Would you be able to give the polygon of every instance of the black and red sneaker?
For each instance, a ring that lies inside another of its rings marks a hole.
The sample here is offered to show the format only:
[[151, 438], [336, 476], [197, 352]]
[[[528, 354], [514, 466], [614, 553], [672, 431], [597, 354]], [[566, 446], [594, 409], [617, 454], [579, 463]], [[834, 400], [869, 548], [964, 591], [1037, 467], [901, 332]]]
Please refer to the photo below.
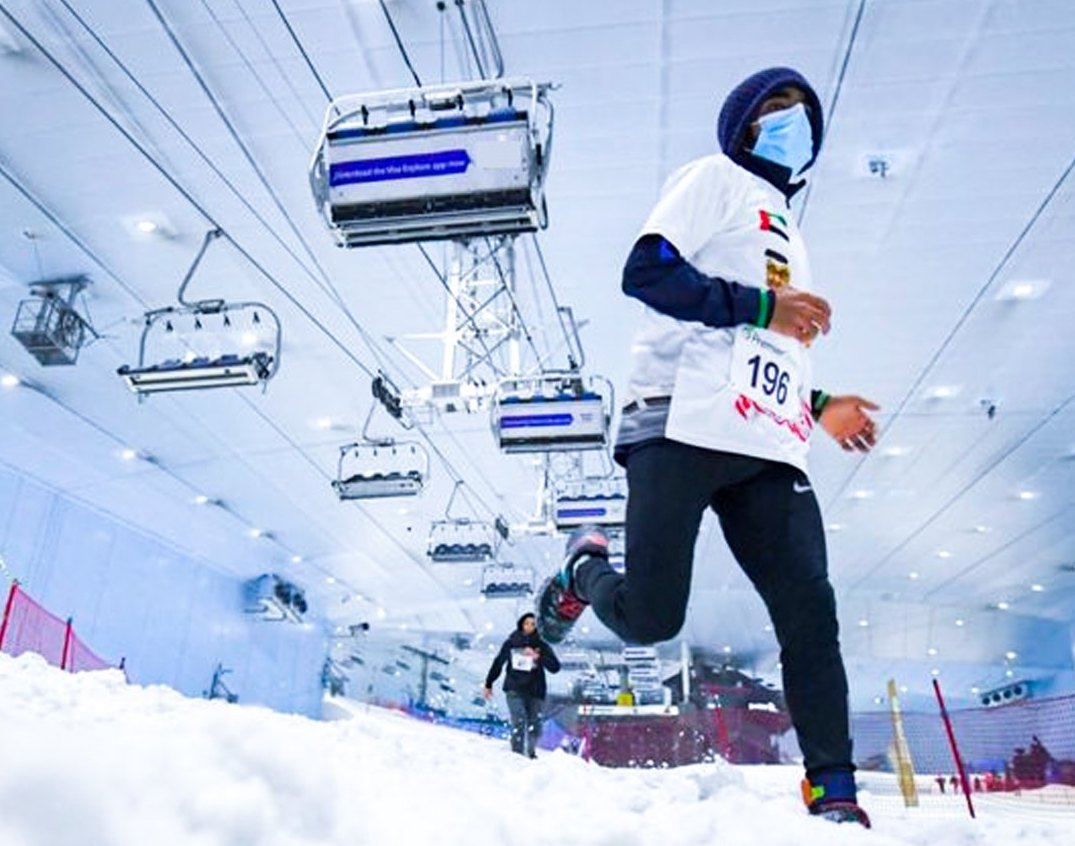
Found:
[[608, 558], [608, 537], [600, 528], [593, 526], [582, 526], [574, 531], [567, 541], [565, 561], [561, 569], [545, 582], [539, 594], [536, 613], [538, 630], [542, 638], [551, 643], [559, 643], [565, 638], [576, 621], [582, 614], [589, 603], [578, 593], [574, 583], [574, 573], [577, 564], [589, 557]]

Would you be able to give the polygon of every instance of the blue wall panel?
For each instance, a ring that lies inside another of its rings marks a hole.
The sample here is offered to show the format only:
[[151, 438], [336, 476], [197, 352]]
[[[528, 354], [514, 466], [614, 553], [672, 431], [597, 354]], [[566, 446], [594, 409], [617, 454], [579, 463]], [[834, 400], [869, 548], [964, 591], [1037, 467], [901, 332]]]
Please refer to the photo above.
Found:
[[193, 697], [208, 691], [217, 662], [231, 670], [223, 680], [242, 702], [317, 717], [321, 712], [320, 670], [327, 651], [327, 638], [321, 625], [259, 621], [241, 612], [241, 580], [213, 569], [203, 561], [188, 558], [158, 539], [138, 531], [109, 516], [25, 477], [0, 463], [0, 549], [9, 570], [31, 597], [60, 618], [72, 617], [76, 634], [98, 655], [113, 664], [124, 658], [129, 679], [140, 684], [163, 683]]

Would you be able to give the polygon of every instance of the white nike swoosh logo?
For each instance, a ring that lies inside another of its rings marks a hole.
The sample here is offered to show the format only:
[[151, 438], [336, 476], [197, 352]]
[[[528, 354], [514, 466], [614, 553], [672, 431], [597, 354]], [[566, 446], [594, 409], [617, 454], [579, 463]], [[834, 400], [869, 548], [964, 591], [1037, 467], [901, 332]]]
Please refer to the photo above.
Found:
[[793, 491], [796, 493], [802, 493], [807, 492], [812, 490], [812, 486], [808, 483], [801, 486], [797, 481], [793, 481]]

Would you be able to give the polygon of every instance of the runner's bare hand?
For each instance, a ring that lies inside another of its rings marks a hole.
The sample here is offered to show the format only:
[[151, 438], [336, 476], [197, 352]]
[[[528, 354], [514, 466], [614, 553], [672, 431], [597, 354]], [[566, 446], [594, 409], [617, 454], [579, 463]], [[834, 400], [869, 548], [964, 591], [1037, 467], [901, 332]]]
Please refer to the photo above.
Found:
[[775, 296], [775, 305], [769, 329], [808, 344], [814, 340], [819, 333], [826, 334], [830, 331], [831, 308], [826, 300], [816, 295], [789, 287], [772, 289]]

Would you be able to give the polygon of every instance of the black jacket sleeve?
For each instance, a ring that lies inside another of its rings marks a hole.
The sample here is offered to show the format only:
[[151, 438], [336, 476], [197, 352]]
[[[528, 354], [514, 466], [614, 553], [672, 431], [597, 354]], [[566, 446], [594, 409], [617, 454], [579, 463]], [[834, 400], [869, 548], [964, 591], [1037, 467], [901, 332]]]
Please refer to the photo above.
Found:
[[772, 292], [705, 275], [683, 258], [675, 246], [659, 235], [649, 234], [639, 239], [630, 253], [623, 272], [622, 289], [624, 293], [673, 318], [700, 322], [713, 328], [723, 328], [746, 323], [766, 328], [771, 319], [775, 298]]
[[551, 673], [556, 673], [560, 671], [561, 667], [560, 661], [551, 647], [548, 643], [543, 640], [540, 642], [541, 658], [541, 664], [544, 669]]
[[486, 677], [485, 684], [486, 687], [491, 687], [499, 676], [503, 668], [509, 657], [511, 646], [509, 640], [505, 640], [498, 654], [494, 659]]

